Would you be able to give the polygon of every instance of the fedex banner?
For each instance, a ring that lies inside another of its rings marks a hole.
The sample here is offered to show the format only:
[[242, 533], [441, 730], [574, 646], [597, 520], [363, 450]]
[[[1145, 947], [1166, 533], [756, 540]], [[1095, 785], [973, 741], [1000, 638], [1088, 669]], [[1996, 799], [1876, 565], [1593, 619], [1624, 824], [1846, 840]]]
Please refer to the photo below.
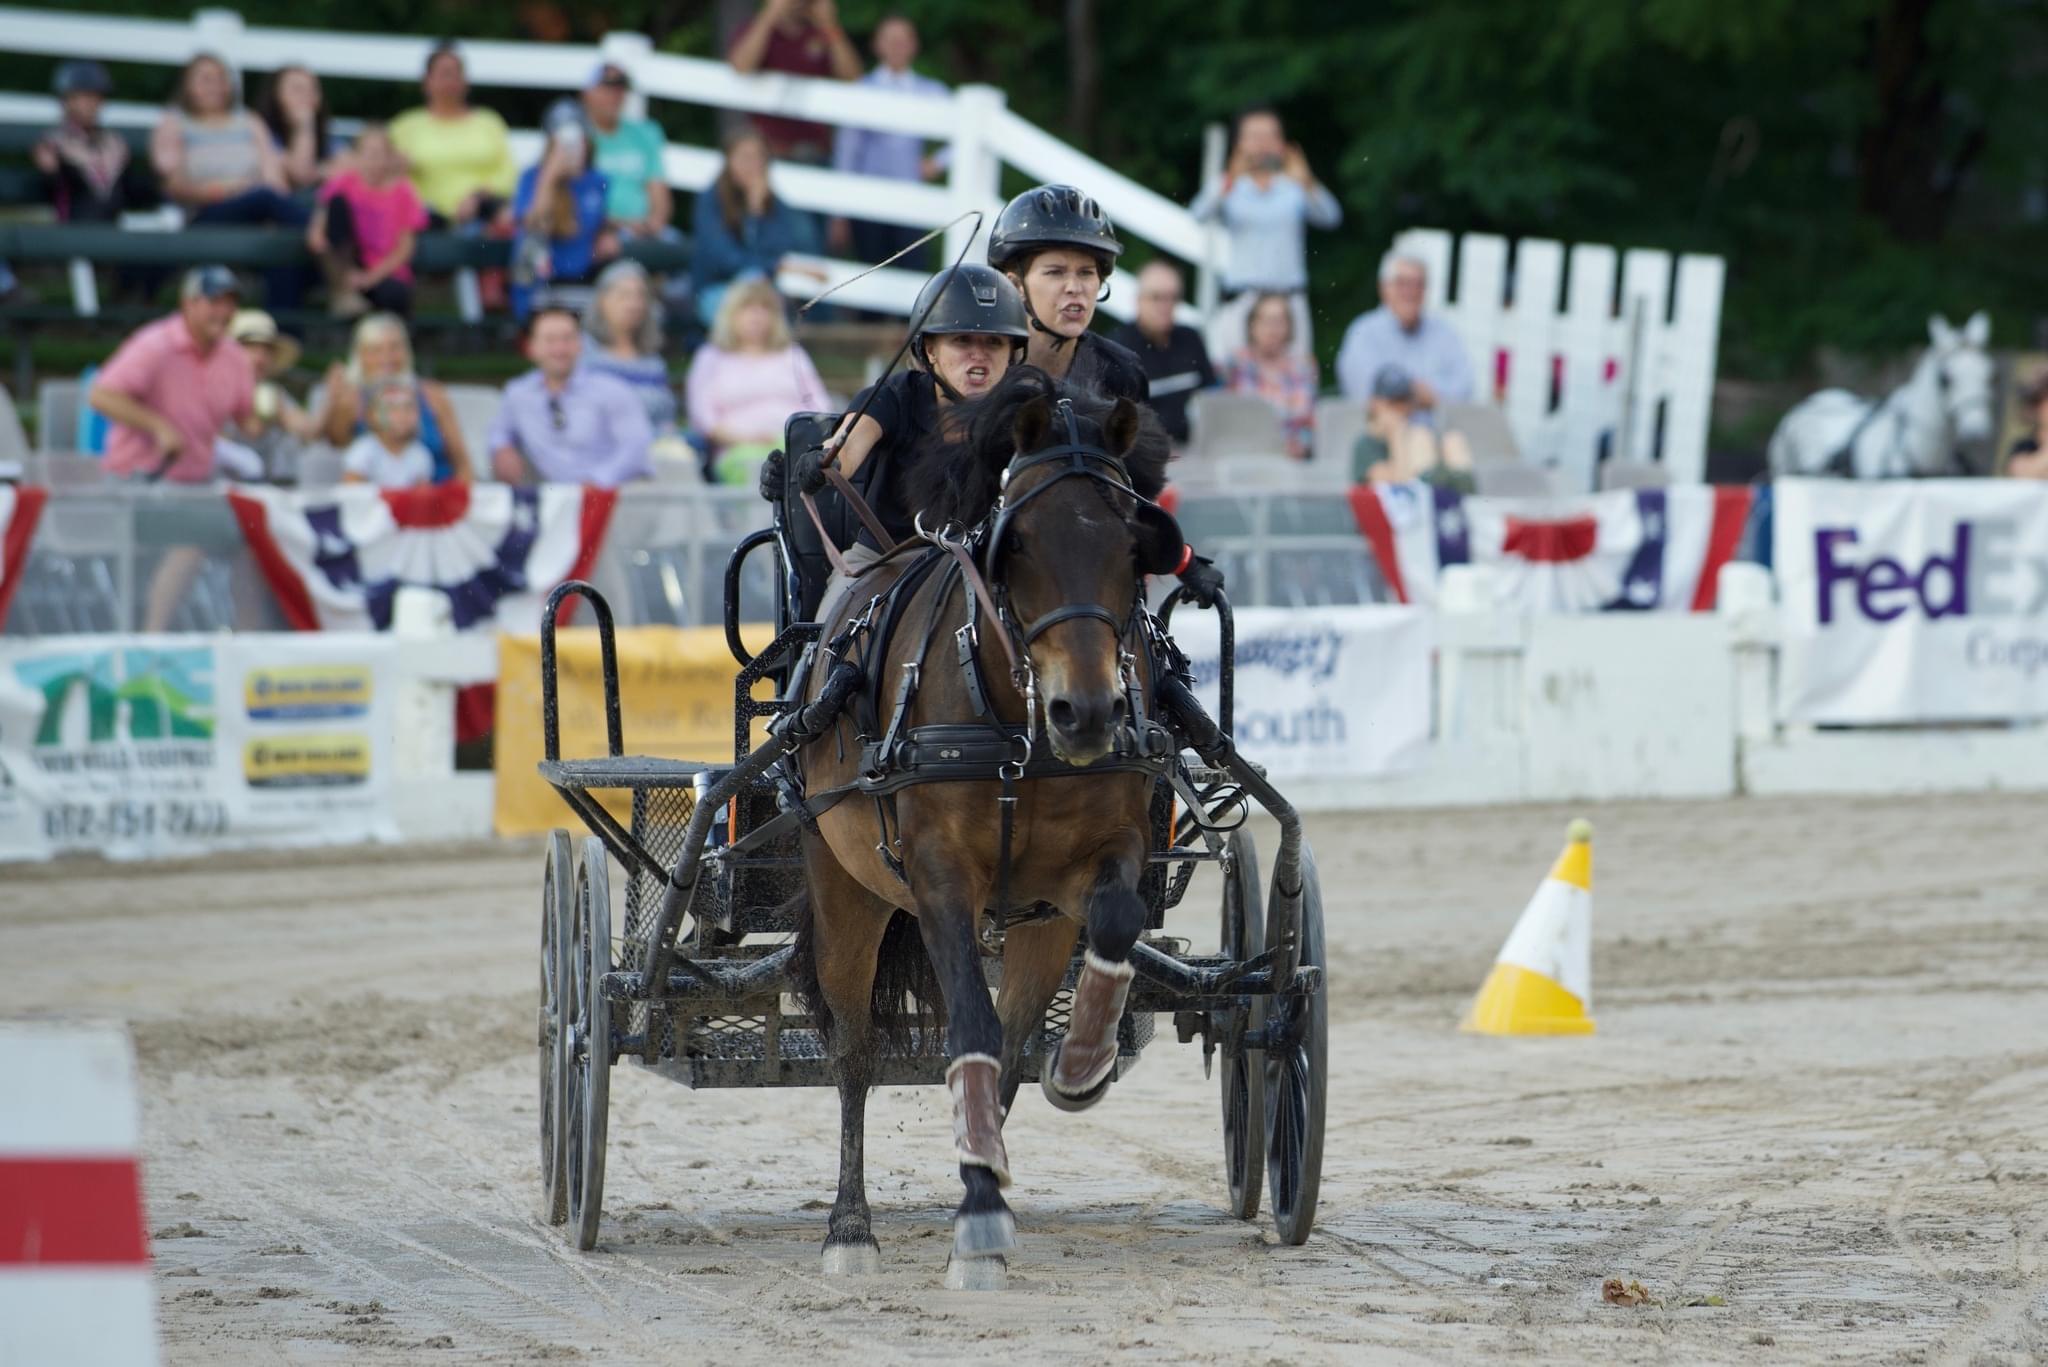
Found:
[[[1299, 609], [1243, 608], [1235, 612], [1233, 734], [1240, 753], [1265, 767], [1272, 778], [1371, 778], [1414, 767], [1425, 751], [1431, 734], [1430, 663], [1434, 639], [1432, 614], [1408, 606], [1343, 606]], [[1219, 640], [1216, 614], [1182, 606], [1172, 619], [1172, 634], [1189, 657], [1199, 701], [1219, 720]]]
[[1889, 723], [2048, 718], [2048, 484], [1978, 479], [1864, 483], [1828, 480], [1782, 480], [1775, 483], [1774, 557], [1783, 632], [1779, 697], [1785, 720], [1829, 723]]

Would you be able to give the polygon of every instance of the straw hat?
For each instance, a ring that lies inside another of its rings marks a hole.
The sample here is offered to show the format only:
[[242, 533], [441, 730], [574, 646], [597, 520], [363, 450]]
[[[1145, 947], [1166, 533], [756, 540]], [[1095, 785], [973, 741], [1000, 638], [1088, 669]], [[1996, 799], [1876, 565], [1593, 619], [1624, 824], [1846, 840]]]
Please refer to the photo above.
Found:
[[246, 309], [237, 312], [231, 320], [229, 335], [244, 347], [267, 346], [273, 349], [277, 371], [289, 370], [302, 354], [300, 344], [288, 334], [281, 333], [274, 319], [264, 310]]

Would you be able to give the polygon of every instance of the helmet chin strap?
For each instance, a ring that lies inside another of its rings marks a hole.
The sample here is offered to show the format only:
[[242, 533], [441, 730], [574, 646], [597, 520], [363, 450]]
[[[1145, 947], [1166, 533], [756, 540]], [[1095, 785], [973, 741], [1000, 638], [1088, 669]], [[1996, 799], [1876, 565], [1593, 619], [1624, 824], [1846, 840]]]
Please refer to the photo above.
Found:
[[1042, 322], [1026, 294], [1024, 300], [1024, 306], [1029, 324], [1035, 330], [1045, 334], [1051, 339], [1050, 344], [1055, 353], [1078, 339], [1060, 334]]

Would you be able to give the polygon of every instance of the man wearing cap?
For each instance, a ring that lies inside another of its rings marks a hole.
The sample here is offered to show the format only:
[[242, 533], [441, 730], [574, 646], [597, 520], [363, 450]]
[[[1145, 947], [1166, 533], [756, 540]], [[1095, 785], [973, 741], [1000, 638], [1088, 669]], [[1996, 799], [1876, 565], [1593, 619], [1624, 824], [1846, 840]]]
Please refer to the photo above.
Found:
[[1419, 259], [1391, 250], [1382, 259], [1379, 274], [1380, 307], [1357, 317], [1346, 331], [1335, 364], [1343, 395], [1361, 403], [1370, 397], [1376, 378], [1389, 363], [1398, 367], [1409, 377], [1417, 422], [1432, 427], [1441, 404], [1470, 402], [1474, 394], [1474, 372], [1462, 339], [1450, 322], [1424, 311], [1426, 268]]
[[606, 216], [609, 226], [624, 236], [651, 238], [672, 236], [673, 200], [663, 167], [665, 139], [659, 127], [650, 119], [625, 117], [624, 110], [631, 87], [626, 71], [607, 61], [595, 69], [582, 95], [583, 110], [592, 130], [593, 166], [607, 179]]
[[179, 312], [131, 334], [99, 372], [88, 393], [88, 403], [111, 422], [104, 459], [105, 468], [112, 474], [188, 483], [206, 482], [214, 472], [216, 440], [233, 424], [252, 424], [254, 373], [249, 354], [228, 335], [240, 295], [236, 279], [225, 266], [194, 267], [181, 282]]

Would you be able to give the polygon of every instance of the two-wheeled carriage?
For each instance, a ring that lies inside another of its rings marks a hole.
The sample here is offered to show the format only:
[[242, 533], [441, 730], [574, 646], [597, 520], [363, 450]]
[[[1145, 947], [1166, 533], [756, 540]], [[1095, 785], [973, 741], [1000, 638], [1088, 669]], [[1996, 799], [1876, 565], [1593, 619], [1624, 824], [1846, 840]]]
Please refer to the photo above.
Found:
[[[800, 711], [805, 701], [791, 681], [816, 638], [817, 537], [785, 508], [735, 549], [725, 573], [725, 630], [736, 661], [734, 762], [722, 765], [624, 754], [612, 614], [589, 585], [566, 583], [551, 596], [542, 623], [544, 774], [592, 833], [578, 840], [562, 829], [549, 837], [543, 883], [539, 1017], [541, 1170], [546, 1211], [585, 1250], [596, 1244], [603, 1190], [610, 1072], [625, 1059], [695, 1088], [832, 1084], [829, 1033], [795, 1001], [792, 896], [804, 883], [798, 840], [808, 814], [788, 761], [802, 730], [793, 724], [755, 744], [756, 721]], [[1307, 1239], [1316, 1212], [1324, 1130], [1327, 1038], [1324, 929], [1316, 867], [1292, 808], [1228, 741], [1232, 672], [1229, 605], [1221, 600], [1221, 728], [1188, 701], [1180, 714], [1164, 707], [1148, 864], [1139, 885], [1147, 922], [1130, 955], [1136, 971], [1116, 1032], [1115, 1077], [1134, 1067], [1165, 1016], [1182, 1042], [1200, 1042], [1205, 1073], [1220, 1064], [1226, 1178], [1231, 1212], [1251, 1220], [1261, 1208], [1261, 1171], [1278, 1237], [1295, 1245]], [[573, 595], [589, 602], [601, 644], [608, 753], [594, 758], [561, 758], [555, 656], [556, 610]], [[940, 1083], [948, 1072], [946, 1027], [908, 1006], [871, 1076], [874, 1084]], [[770, 551], [780, 587], [777, 636], [757, 654], [744, 647], [738, 625], [739, 584], [750, 554]], [[1217, 864], [1223, 884], [1215, 947], [1165, 933], [1166, 913], [1184, 899], [1197, 864]], [[1020, 1077], [1037, 1081], [1065, 1035], [1084, 956], [1077, 948], [1063, 984], [1022, 1053]], [[1246, 820], [1254, 800], [1280, 821], [1282, 837], [1269, 890]], [[999, 981], [1005, 932], [1018, 918], [987, 912], [978, 935], [991, 987]], [[611, 884], [615, 867], [625, 883], [616, 905]], [[778, 696], [754, 698], [764, 679]]]

